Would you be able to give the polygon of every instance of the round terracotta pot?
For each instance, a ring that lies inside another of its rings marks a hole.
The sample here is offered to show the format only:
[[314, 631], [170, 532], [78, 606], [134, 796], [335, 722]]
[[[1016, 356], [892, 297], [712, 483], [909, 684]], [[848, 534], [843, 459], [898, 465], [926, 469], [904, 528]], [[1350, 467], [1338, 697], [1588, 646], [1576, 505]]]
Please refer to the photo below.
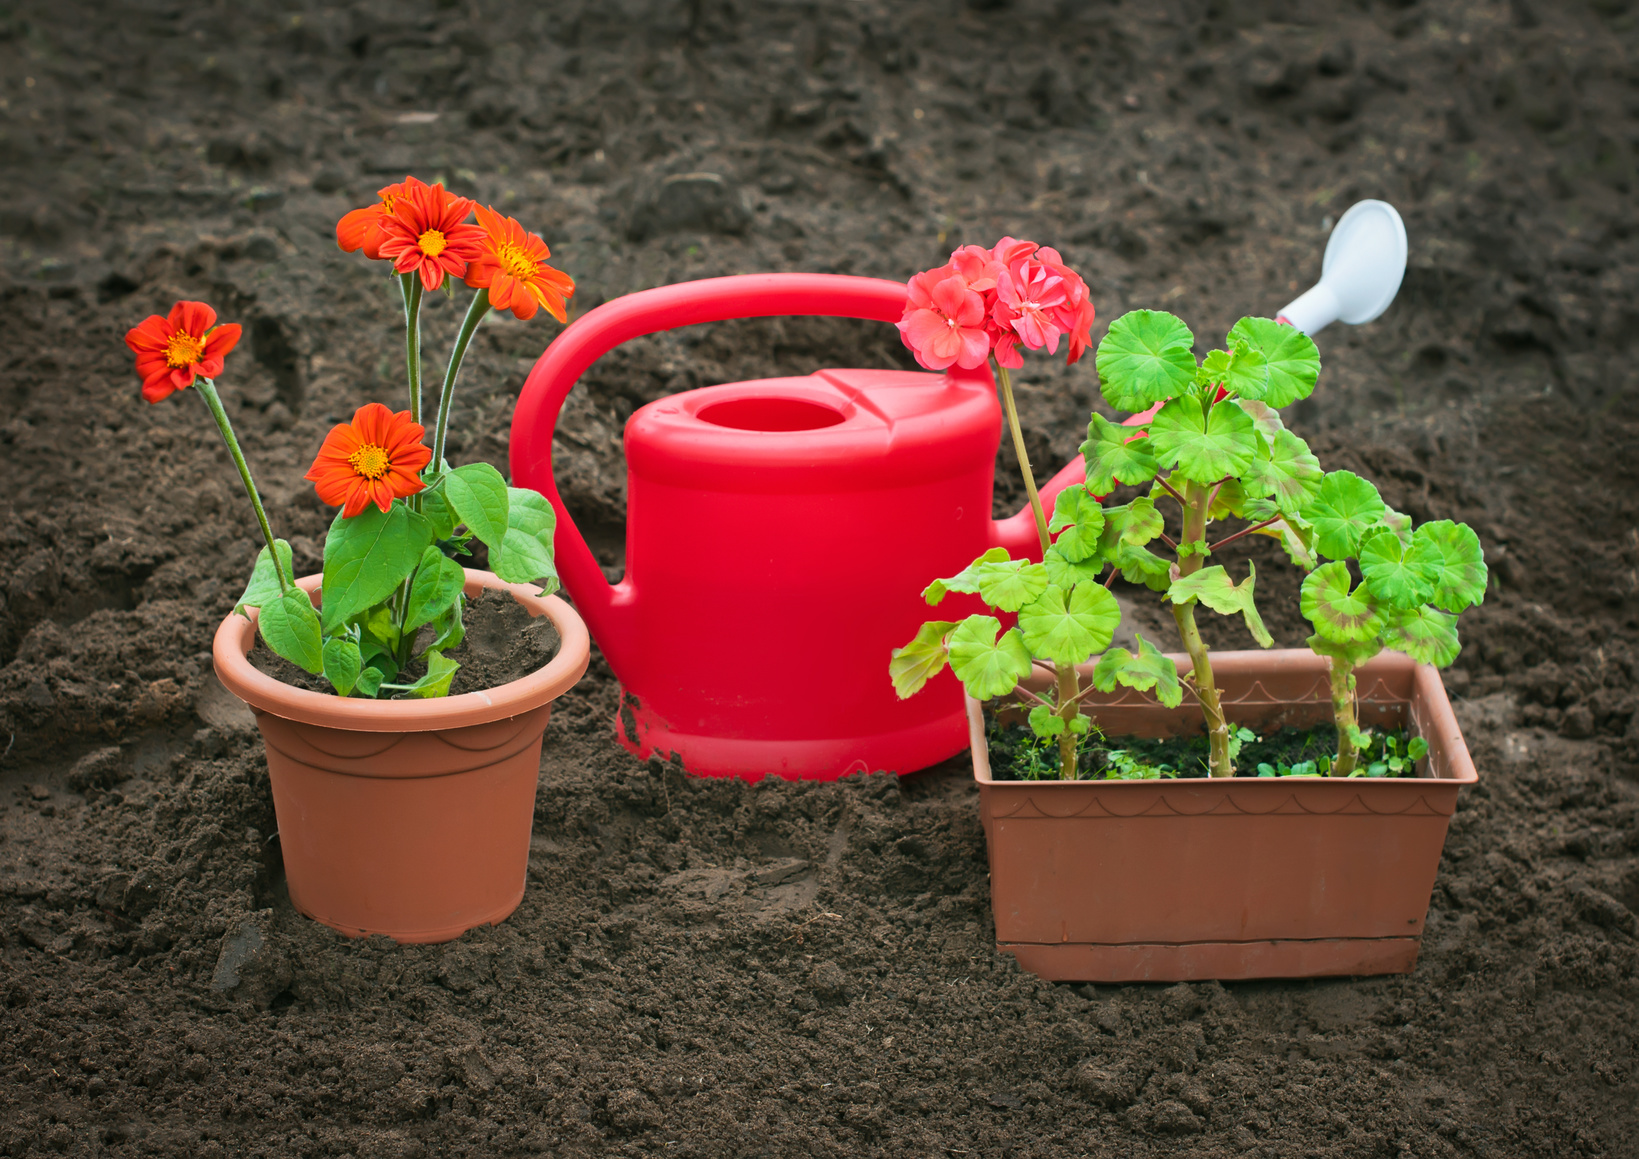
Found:
[[[220, 682], [249, 706], [263, 736], [289, 893], [298, 911], [349, 936], [385, 935], [401, 942], [445, 942], [476, 926], [505, 920], [523, 896], [542, 741], [552, 701], [580, 680], [589, 663], [589, 637], [582, 619], [560, 598], [538, 595], [534, 586], [505, 583], [489, 572], [466, 569], [468, 597], [487, 589], [508, 591], [532, 616], [547, 615], [562, 639], [558, 653], [543, 669], [499, 687], [437, 699], [387, 700], [344, 698], [293, 687], [260, 672], [247, 659], [256, 637], [255, 616], [228, 615], [215, 634], [212, 659]], [[321, 576], [298, 579], [301, 589], [316, 598]]]

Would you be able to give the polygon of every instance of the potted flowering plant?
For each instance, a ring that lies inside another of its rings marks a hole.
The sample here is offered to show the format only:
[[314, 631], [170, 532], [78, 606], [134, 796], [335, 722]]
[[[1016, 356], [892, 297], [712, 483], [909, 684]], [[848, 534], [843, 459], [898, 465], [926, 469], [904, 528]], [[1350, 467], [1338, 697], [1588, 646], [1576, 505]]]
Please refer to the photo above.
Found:
[[[1102, 393], [1115, 408], [1142, 412], [1122, 427], [1094, 414], [1082, 447], [1088, 482], [1060, 491], [1050, 522], [1037, 504], [1041, 561], [1010, 559], [995, 550], [923, 593], [931, 604], [963, 591], [1018, 619], [1012, 628], [993, 615], [927, 623], [889, 662], [900, 695], [910, 695], [948, 663], [967, 689], [972, 752], [989, 848], [998, 941], [1038, 974], [1055, 979], [1154, 980], [1399, 972], [1413, 967], [1436, 867], [1458, 788], [1476, 776], [1435, 669], [1456, 658], [1455, 613], [1484, 597], [1485, 569], [1477, 539], [1464, 527], [1443, 520], [1415, 530], [1352, 473], [1327, 473], [1277, 411], [1313, 391], [1320, 367], [1313, 342], [1292, 327], [1250, 317], [1235, 324], [1222, 348], [1197, 361], [1192, 333], [1172, 314], [1138, 310], [1115, 321], [1096, 351]], [[1260, 646], [1273, 644], [1254, 602], [1255, 571], [1238, 582], [1217, 553], [1253, 533], [1275, 537], [1306, 572], [1302, 609], [1316, 629], [1308, 650], [1210, 654], [1194, 621], [1198, 606], [1240, 618]], [[933, 272], [943, 296], [932, 303], [949, 334], [981, 330], [1009, 401], [999, 347], [1049, 345], [1049, 330], [1026, 334], [1015, 286], [1064, 279], [991, 254], [995, 291], [968, 274], [962, 300], [947, 286], [958, 262]], [[1160, 593], [1176, 620], [1183, 656], [1167, 655], [1139, 636], [1137, 651], [1109, 647], [1120, 611], [1101, 597], [1117, 574]], [[1311, 732], [1330, 721], [1336, 746], [1308, 760], [1238, 761], [1245, 747], [1290, 725]], [[940, 328], [915, 316], [914, 291], [903, 332], [924, 361]], [[1205, 754], [1169, 763], [1155, 755], [1187, 738], [1203, 735]], [[1151, 484], [1149, 493], [1117, 507], [1099, 501], [1117, 485]], [[1006, 406], [1031, 496], [1035, 497], [1012, 406]], [[1209, 528], [1229, 518], [1243, 526], [1209, 543]], [[998, 724], [987, 727], [981, 703], [1001, 700]], [[1177, 503], [1177, 532], [1167, 535], [1163, 505]]]
[[[537, 492], [511, 486], [487, 463], [450, 467], [444, 456], [452, 396], [467, 347], [488, 310], [505, 309], [526, 320], [542, 309], [564, 322], [573, 281], [547, 264], [548, 247], [514, 220], [409, 176], [381, 190], [379, 203], [350, 213], [337, 226], [341, 248], [392, 263], [404, 302], [409, 409], [397, 412], [372, 402], [327, 434], [308, 475], [323, 502], [340, 508], [326, 537], [322, 575], [295, 578], [290, 545], [275, 536], [215, 383], [241, 331], [201, 302], [179, 302], [166, 317], [152, 316], [127, 334], [149, 403], [191, 386], [205, 402], [237, 467], [265, 542], [234, 611], [216, 633], [213, 654], [219, 679], [251, 708], [264, 738], [289, 890], [297, 909], [349, 935], [384, 934], [402, 941], [440, 941], [508, 915], [522, 897], [540, 751], [551, 702], [580, 678], [590, 658], [587, 632], [572, 608], [554, 596], [553, 509]], [[466, 600], [486, 590], [505, 592], [532, 616], [545, 616], [558, 630], [559, 651], [545, 667], [502, 686], [451, 695]], [[476, 290], [444, 371], [431, 448], [424, 441], [420, 315], [422, 295], [458, 278]], [[256, 668], [248, 658], [258, 636], [273, 653], [330, 686], [328, 694], [283, 682]], [[474, 538], [489, 548], [490, 572], [460, 566]]]

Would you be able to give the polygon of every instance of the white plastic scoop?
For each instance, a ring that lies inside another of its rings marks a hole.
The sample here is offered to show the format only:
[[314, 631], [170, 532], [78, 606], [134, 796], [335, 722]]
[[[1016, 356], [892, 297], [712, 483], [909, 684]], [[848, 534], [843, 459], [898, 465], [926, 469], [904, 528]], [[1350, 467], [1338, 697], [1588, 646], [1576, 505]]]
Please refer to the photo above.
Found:
[[1329, 237], [1323, 259], [1322, 275], [1319, 283], [1290, 303], [1276, 317], [1311, 335], [1337, 320], [1353, 325], [1368, 322], [1382, 314], [1393, 301], [1401, 285], [1407, 262], [1407, 237], [1402, 218], [1390, 203], [1378, 200], [1362, 200], [1345, 212]]

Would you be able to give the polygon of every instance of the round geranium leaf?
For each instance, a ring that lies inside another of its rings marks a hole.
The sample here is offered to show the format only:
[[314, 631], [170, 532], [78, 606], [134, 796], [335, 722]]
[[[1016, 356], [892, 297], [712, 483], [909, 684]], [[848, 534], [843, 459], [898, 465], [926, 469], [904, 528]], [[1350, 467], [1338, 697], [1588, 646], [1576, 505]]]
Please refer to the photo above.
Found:
[[1048, 528], [1050, 533], [1057, 535], [1056, 545], [1064, 557], [1071, 562], [1081, 562], [1093, 558], [1098, 551], [1101, 536], [1105, 526], [1105, 514], [1097, 498], [1090, 494], [1086, 485], [1075, 485], [1060, 492], [1055, 501], [1054, 512]]
[[998, 638], [1000, 623], [995, 617], [974, 615], [962, 621], [949, 636], [948, 652], [951, 668], [972, 697], [978, 700], [987, 700], [1009, 694], [1031, 671], [1031, 656], [1018, 629], [1009, 629]]
[[1117, 683], [1141, 691], [1154, 690], [1158, 700], [1168, 708], [1177, 708], [1183, 698], [1175, 663], [1139, 634], [1134, 635], [1140, 649], [1136, 655], [1125, 648], [1116, 648], [1106, 651], [1095, 668], [1092, 678], [1095, 687], [1106, 693], [1114, 691]]
[[1147, 438], [1139, 437], [1132, 428], [1112, 423], [1094, 412], [1088, 427], [1088, 439], [1079, 447], [1087, 466], [1087, 485], [1094, 494], [1106, 495], [1118, 484], [1139, 484], [1154, 478], [1158, 468]]
[[1456, 628], [1456, 616], [1430, 606], [1392, 613], [1384, 638], [1388, 647], [1404, 653], [1417, 661], [1444, 668], [1457, 658], [1461, 647]]
[[1301, 613], [1315, 626], [1318, 635], [1333, 642], [1348, 643], [1369, 641], [1383, 629], [1383, 616], [1363, 586], [1351, 590], [1351, 579], [1346, 563], [1335, 561], [1315, 569], [1303, 582], [1300, 598]]
[[1105, 567], [1105, 562], [1101, 555], [1073, 562], [1065, 558], [1055, 544], [1044, 555], [1043, 565], [1050, 583], [1067, 590], [1081, 582], [1098, 580]]
[[1113, 595], [1100, 585], [1084, 583], [1076, 586], [1068, 595], [1058, 586], [1049, 586], [1036, 601], [1020, 610], [1018, 623], [1026, 644], [1034, 655], [1058, 663], [1077, 664], [1108, 647], [1120, 620], [1120, 608]]
[[1440, 519], [1417, 528], [1413, 542], [1435, 562], [1436, 576], [1432, 602], [1439, 608], [1456, 613], [1483, 602], [1488, 574], [1482, 547], [1476, 534], [1468, 525]]
[[1420, 606], [1433, 597], [1438, 573], [1438, 554], [1425, 542], [1406, 543], [1390, 528], [1379, 527], [1368, 530], [1362, 537], [1358, 557], [1364, 584], [1376, 600], [1392, 608], [1406, 610]]
[[894, 649], [890, 658], [889, 672], [899, 698], [909, 697], [918, 691], [945, 667], [949, 657], [946, 640], [957, 623], [946, 621], [935, 621], [922, 624], [912, 641], [903, 647]]
[[1223, 478], [1240, 476], [1250, 467], [1256, 452], [1256, 441], [1251, 418], [1237, 406], [1218, 404], [1206, 410], [1202, 399], [1194, 395], [1171, 399], [1151, 422], [1149, 439], [1154, 453], [1163, 467], [1175, 467], [1179, 475], [1196, 483], [1211, 484]]
[[1140, 411], [1155, 403], [1182, 393], [1194, 382], [1197, 366], [1193, 353], [1194, 336], [1177, 316], [1161, 311], [1136, 310], [1117, 318], [1098, 347], [1095, 362], [1104, 398], [1117, 410]]
[[1307, 397], [1314, 389], [1320, 369], [1318, 351], [1311, 338], [1294, 327], [1263, 318], [1246, 317], [1237, 322], [1225, 338], [1230, 345], [1243, 342], [1263, 355], [1267, 365], [1268, 381], [1260, 400], [1272, 407], [1280, 408]]
[[1366, 641], [1344, 642], [1330, 640], [1316, 633], [1308, 638], [1306, 642], [1314, 652], [1320, 655], [1343, 660], [1352, 667], [1357, 667], [1382, 651], [1383, 643], [1381, 637], [1376, 635]]
[[1260, 444], [1259, 451], [1245, 477], [1245, 491], [1251, 497], [1272, 498], [1281, 513], [1296, 514], [1319, 492], [1324, 477], [1319, 462], [1303, 440], [1289, 430], [1280, 429]]
[[979, 594], [986, 604], [1005, 612], [1014, 612], [1039, 597], [1049, 584], [1048, 571], [1043, 565], [1016, 560], [981, 564], [977, 570]]
[[1302, 513], [1315, 531], [1315, 545], [1320, 554], [1332, 559], [1351, 558], [1358, 551], [1362, 534], [1381, 519], [1387, 508], [1373, 484], [1349, 471], [1334, 471], [1324, 476], [1318, 489]]

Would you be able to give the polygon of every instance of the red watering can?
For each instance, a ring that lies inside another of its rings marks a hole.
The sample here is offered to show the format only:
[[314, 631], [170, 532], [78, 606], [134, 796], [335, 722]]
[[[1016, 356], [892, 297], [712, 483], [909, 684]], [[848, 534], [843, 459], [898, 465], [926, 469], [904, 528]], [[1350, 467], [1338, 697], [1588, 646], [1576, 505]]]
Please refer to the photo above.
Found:
[[[832, 779], [856, 771], [914, 771], [952, 756], [967, 745], [960, 686], [947, 671], [911, 700], [898, 700], [887, 674], [889, 652], [909, 640], [930, 612], [918, 594], [934, 577], [954, 574], [992, 545], [1040, 558], [1029, 511], [999, 522], [991, 519], [993, 468], [1003, 423], [989, 370], [936, 373], [849, 369], [707, 387], [650, 403], [632, 414], [624, 434], [629, 479], [626, 576], [610, 586], [561, 501], [552, 475], [552, 433], [564, 399], [581, 374], [600, 356], [627, 339], [682, 326], [743, 317], [819, 314], [898, 322], [907, 296], [903, 283], [825, 274], [766, 274], [708, 279], [633, 293], [592, 310], [563, 331], [536, 363], [520, 395], [512, 427], [510, 465], [515, 484], [540, 490], [557, 511], [556, 554], [562, 580], [623, 687], [620, 741], [638, 756], [677, 753], [690, 774]], [[1049, 511], [1057, 491], [1086, 477], [1079, 458], [1040, 489]]]

